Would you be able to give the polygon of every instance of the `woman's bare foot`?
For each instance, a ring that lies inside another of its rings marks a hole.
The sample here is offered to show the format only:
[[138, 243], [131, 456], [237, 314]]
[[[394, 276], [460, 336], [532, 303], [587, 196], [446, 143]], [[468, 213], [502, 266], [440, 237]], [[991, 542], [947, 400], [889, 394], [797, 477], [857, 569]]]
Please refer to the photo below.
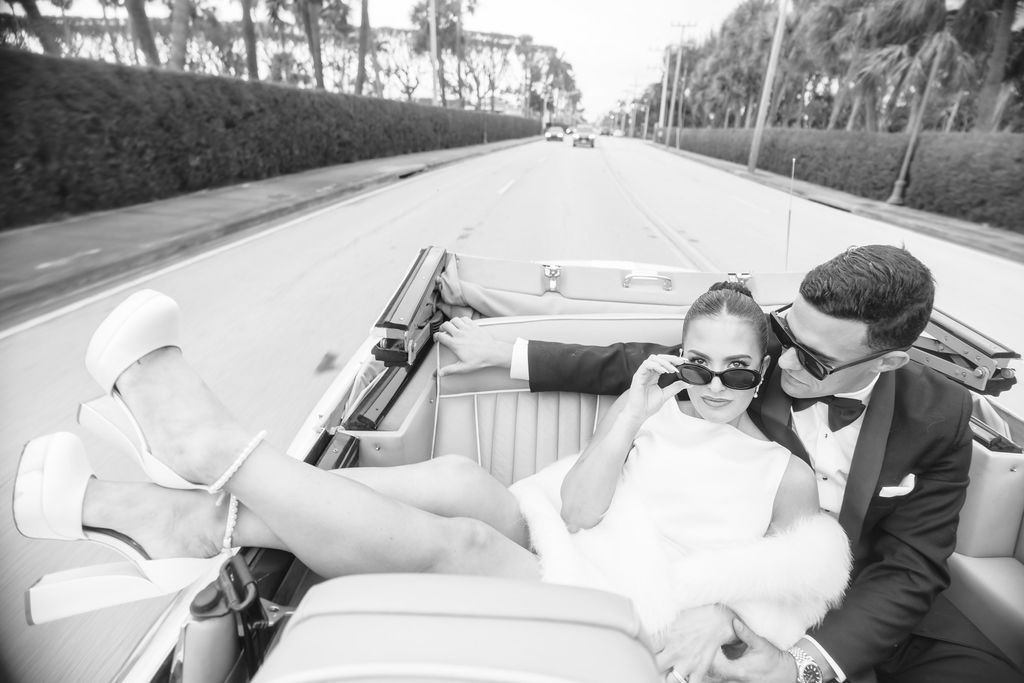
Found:
[[149, 353], [130, 367], [117, 379], [116, 388], [140, 425], [152, 453], [188, 481], [199, 484], [210, 484], [223, 474], [252, 437], [237, 421], [209, 389], [198, 374], [184, 359], [179, 348], [166, 347]]
[[178, 557], [212, 557], [220, 551], [228, 510], [228, 504], [216, 505], [216, 498], [202, 491], [166, 489], [155, 484], [138, 482], [113, 482], [91, 479], [83, 503], [83, 526], [112, 529], [130, 537], [144, 549], [151, 559]]

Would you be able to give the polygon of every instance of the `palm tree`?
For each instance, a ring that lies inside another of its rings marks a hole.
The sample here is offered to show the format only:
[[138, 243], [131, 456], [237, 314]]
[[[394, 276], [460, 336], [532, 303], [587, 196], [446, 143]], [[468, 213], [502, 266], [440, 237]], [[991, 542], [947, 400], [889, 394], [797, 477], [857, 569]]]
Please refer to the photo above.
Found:
[[325, 89], [323, 74], [322, 52], [320, 34], [320, 16], [323, 9], [322, 0], [298, 0], [297, 4], [300, 10], [314, 68], [315, 87], [321, 90]]
[[108, 7], [108, 3], [112, 4], [116, 7], [115, 0], [100, 0], [99, 2], [101, 9], [103, 21], [109, 41], [111, 52], [112, 52], [116, 63], [121, 64], [121, 57], [117, 45], [116, 37], [111, 23], [107, 13]]
[[530, 94], [532, 90], [533, 80], [533, 63], [536, 46], [534, 45], [532, 36], [526, 34], [519, 36], [515, 48], [515, 53], [523, 59], [523, 116], [529, 116], [530, 108]]
[[188, 35], [188, 29], [192, 7], [191, 0], [173, 0], [170, 22], [171, 29], [170, 34], [171, 39], [170, 50], [170, 56], [167, 66], [172, 70], [183, 71], [185, 67], [186, 55], [186, 47]]
[[1002, 112], [997, 115], [997, 104], [1002, 90], [1008, 57], [1011, 32], [1018, 3], [1017, 0], [1001, 0], [998, 17], [995, 23], [993, 45], [981, 90], [978, 96], [976, 130], [987, 132], [997, 129]]
[[[820, 65], [837, 84], [836, 94], [831, 106], [826, 129], [835, 129], [845, 108], [847, 97], [854, 92], [857, 72], [861, 67], [861, 55], [866, 46], [868, 36], [867, 21], [869, 0], [829, 0], [825, 2], [814, 3], [805, 14], [801, 15], [800, 34], [809, 54], [816, 64]], [[858, 101], [863, 102], [862, 95]]]
[[255, 29], [252, 17], [252, 12], [253, 0], [241, 0], [242, 14], [241, 20], [242, 26], [243, 39], [246, 51], [246, 61], [248, 74], [251, 81], [259, 81], [259, 76], [258, 63], [256, 49], [256, 44]]
[[[447, 106], [447, 80], [445, 75], [444, 54], [446, 50], [455, 55], [457, 63], [457, 96], [462, 100], [462, 70], [461, 66], [462, 44], [464, 40], [461, 30], [461, 19], [463, 12], [473, 14], [476, 7], [476, 0], [436, 0], [436, 20], [438, 76], [442, 106]], [[418, 54], [422, 54], [429, 51], [429, 22], [428, 18], [429, 4], [428, 0], [421, 0], [411, 10], [411, 21], [418, 28], [415, 36], [414, 47]]]
[[145, 8], [145, 0], [125, 0], [125, 5], [129, 18], [132, 34], [137, 45], [142, 51], [148, 64], [152, 66], [160, 66], [160, 59], [148, 17]]
[[54, 34], [52, 25], [43, 18], [41, 13], [35, 0], [16, 0], [23, 8], [28, 19], [28, 24], [32, 31], [39, 40], [46, 54], [59, 57], [61, 54], [61, 48], [59, 42]]
[[368, 0], [361, 0], [361, 17], [357, 65], [357, 75], [355, 85], [355, 94], [361, 95], [364, 84], [366, 80], [366, 60], [370, 39], [370, 25], [368, 15]]

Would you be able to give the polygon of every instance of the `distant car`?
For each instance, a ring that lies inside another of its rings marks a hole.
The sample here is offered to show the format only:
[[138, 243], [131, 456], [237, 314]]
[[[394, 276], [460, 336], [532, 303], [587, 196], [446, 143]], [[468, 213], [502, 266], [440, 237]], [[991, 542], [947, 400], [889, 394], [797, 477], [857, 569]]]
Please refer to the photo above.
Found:
[[621, 137], [625, 135], [624, 131], [621, 129], [616, 128], [612, 133], [613, 138], [614, 137]]
[[570, 126], [565, 129], [565, 131], [566, 135], [571, 136], [575, 135], [577, 129], [571, 126]]
[[565, 132], [563, 128], [559, 126], [550, 126], [545, 132], [545, 141], [553, 141], [562, 142], [565, 136]]
[[602, 127], [601, 130], [600, 134], [603, 136], [610, 136], [611, 134], [611, 129], [608, 127]]
[[580, 146], [587, 146], [593, 148], [595, 147], [597, 132], [592, 126], [579, 126], [576, 130], [573, 139], [573, 147]]

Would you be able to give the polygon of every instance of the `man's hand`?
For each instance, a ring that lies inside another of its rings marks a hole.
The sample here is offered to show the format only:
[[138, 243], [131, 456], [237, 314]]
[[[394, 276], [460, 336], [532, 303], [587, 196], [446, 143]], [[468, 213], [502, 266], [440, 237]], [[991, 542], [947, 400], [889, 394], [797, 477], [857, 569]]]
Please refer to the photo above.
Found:
[[733, 622], [733, 628], [737, 637], [746, 645], [746, 650], [739, 658], [730, 660], [720, 649], [716, 654], [705, 680], [711, 683], [795, 683], [797, 674], [795, 661], [790, 654], [777, 648], [764, 638], [755, 633], [737, 617]]
[[435, 337], [436, 341], [453, 352], [458, 361], [440, 369], [439, 374], [444, 375], [464, 373], [488, 367], [504, 367], [508, 369], [511, 365], [513, 344], [496, 339], [467, 317], [457, 317], [443, 323]]
[[689, 683], [699, 683], [704, 680], [703, 676], [711, 665], [716, 653], [720, 651], [722, 645], [733, 641], [736, 637], [733, 628], [734, 613], [727, 607], [716, 605], [707, 605], [681, 611], [669, 628], [665, 635], [665, 647], [656, 654], [656, 661], [660, 671], [674, 670], [678, 676], [686, 678]]

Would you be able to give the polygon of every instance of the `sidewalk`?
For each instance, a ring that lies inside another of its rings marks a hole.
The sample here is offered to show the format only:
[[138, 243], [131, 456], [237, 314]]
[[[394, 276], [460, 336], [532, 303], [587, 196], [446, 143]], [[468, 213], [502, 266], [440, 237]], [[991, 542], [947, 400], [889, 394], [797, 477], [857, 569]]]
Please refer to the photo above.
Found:
[[[792, 186], [794, 195], [858, 215], [874, 219], [998, 256], [1019, 263], [1024, 263], [1024, 234], [905, 207], [892, 205], [880, 201], [868, 199], [804, 181], [794, 179]], [[730, 172], [740, 177], [769, 186], [788, 193], [791, 182], [789, 177], [761, 170], [751, 173], [742, 165], [653, 143], [649, 143], [672, 153]]]
[[343, 164], [106, 211], [87, 214], [60, 221], [0, 232], [0, 330], [56, 306], [114, 279], [132, 275], [258, 225], [334, 201], [351, 194], [470, 157], [540, 140], [534, 137]]
[[[235, 233], [336, 200], [344, 196], [466, 158], [539, 140], [531, 138], [356, 162], [187, 195], [0, 233], [0, 330], [116, 279], [143, 272], [150, 267], [198, 250]], [[1024, 263], [1024, 235], [866, 199], [796, 180], [792, 188], [798, 196]], [[660, 146], [664, 150], [788, 192], [789, 178], [761, 171], [750, 175], [743, 166]]]

